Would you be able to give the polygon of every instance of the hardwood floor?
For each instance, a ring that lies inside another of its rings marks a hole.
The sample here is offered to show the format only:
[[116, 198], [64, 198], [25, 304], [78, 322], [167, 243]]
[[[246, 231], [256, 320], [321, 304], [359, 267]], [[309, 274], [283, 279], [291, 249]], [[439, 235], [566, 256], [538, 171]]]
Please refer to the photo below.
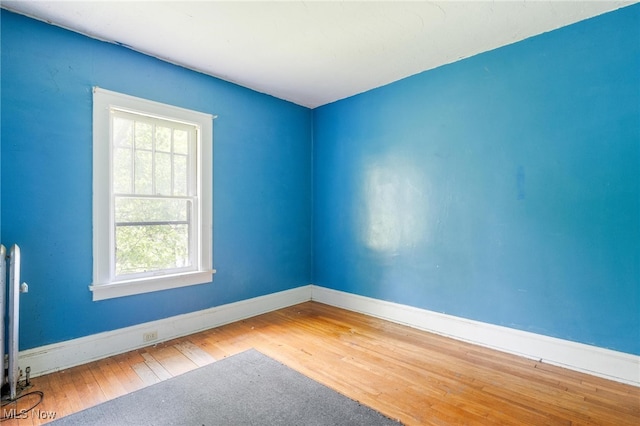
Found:
[[249, 319], [99, 361], [32, 379], [33, 387], [25, 392], [42, 391], [45, 397], [36, 409], [21, 416], [20, 412], [37, 402], [37, 395], [25, 397], [16, 404], [4, 406], [5, 413], [15, 407], [19, 419], [9, 419], [4, 425], [34, 425], [48, 423], [50, 411], [61, 417], [251, 348], [255, 349], [352, 398], [408, 425], [501, 424], [550, 425], [562, 424], [640, 425], [640, 388], [614, 382], [453, 340], [385, 321], [313, 302], [308, 302]]

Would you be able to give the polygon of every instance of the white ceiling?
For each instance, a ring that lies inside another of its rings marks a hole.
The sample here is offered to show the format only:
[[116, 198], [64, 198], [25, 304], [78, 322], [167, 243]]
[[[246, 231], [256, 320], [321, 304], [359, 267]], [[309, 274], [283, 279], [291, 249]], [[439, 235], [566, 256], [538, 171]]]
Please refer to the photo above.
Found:
[[2, 7], [100, 39], [125, 45], [135, 50], [283, 99], [312, 108], [363, 92], [429, 69], [505, 45], [637, 2], [633, 1], [415, 1], [411, 2], [333, 1], [226, 1], [2, 1]]

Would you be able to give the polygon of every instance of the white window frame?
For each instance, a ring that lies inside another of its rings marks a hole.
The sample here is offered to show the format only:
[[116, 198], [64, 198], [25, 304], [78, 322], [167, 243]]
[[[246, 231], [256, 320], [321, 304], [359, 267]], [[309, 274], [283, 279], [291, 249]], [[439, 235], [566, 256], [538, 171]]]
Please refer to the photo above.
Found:
[[[212, 184], [213, 166], [212, 149], [214, 116], [94, 87], [93, 92], [93, 283], [89, 287], [95, 301], [212, 282], [214, 272], [212, 254], [212, 205], [213, 191]], [[113, 150], [111, 131], [111, 112], [113, 108], [167, 120], [183, 122], [196, 126], [199, 134], [196, 151], [197, 194], [199, 201], [199, 210], [196, 215], [199, 219], [196, 247], [197, 251], [193, 270], [185, 272], [160, 274], [140, 278], [120, 279], [115, 278], [115, 228], [112, 166]]]

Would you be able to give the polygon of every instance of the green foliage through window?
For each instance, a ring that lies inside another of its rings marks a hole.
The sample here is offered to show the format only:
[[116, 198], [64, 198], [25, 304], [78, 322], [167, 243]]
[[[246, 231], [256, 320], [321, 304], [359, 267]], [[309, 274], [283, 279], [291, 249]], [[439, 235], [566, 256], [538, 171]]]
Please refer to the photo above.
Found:
[[115, 110], [112, 114], [113, 178], [115, 230], [115, 270], [117, 276], [191, 267], [191, 240], [193, 236], [193, 199], [191, 195], [195, 190], [194, 168], [191, 164], [195, 148], [196, 131], [195, 126], [123, 111]]

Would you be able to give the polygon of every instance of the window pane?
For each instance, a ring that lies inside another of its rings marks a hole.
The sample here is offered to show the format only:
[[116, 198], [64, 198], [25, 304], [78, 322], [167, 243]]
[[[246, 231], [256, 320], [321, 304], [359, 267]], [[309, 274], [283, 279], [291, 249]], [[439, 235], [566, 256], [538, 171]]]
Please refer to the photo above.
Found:
[[174, 195], [188, 195], [188, 191], [187, 162], [187, 157], [180, 155], [173, 155], [174, 169]]
[[187, 222], [189, 219], [189, 210], [191, 201], [182, 199], [156, 199], [142, 198], [116, 197], [115, 202], [115, 222], [122, 225], [133, 222]]
[[147, 123], [141, 122], [135, 122], [135, 143], [136, 149], [140, 149], [151, 150], [152, 146], [152, 125]]
[[158, 126], [156, 129], [156, 151], [169, 152], [171, 151], [171, 128]]
[[132, 143], [133, 129], [133, 122], [134, 121], [117, 117], [114, 117], [113, 124], [113, 142], [114, 146], [130, 147]]
[[126, 194], [131, 193], [132, 188], [131, 184], [132, 180], [132, 169], [131, 148], [116, 148], [114, 151], [114, 162], [113, 166], [114, 180], [114, 193]]
[[174, 152], [179, 154], [188, 155], [188, 137], [189, 135], [187, 131], [183, 130], [177, 130], [177, 128], [174, 132]]
[[152, 194], [152, 154], [148, 151], [136, 151], [135, 156], [135, 194]]
[[156, 152], [155, 159], [155, 183], [156, 187], [155, 192], [156, 195], [172, 195], [171, 186], [172, 181], [171, 160], [171, 154], [166, 153]]
[[128, 197], [116, 197], [115, 204], [116, 236], [116, 274], [120, 275], [167, 269], [190, 267], [189, 241], [191, 200], [134, 198]]
[[119, 275], [178, 268], [189, 267], [189, 225], [180, 224], [178, 225], [150, 225], [128, 226], [116, 226], [116, 274]]

